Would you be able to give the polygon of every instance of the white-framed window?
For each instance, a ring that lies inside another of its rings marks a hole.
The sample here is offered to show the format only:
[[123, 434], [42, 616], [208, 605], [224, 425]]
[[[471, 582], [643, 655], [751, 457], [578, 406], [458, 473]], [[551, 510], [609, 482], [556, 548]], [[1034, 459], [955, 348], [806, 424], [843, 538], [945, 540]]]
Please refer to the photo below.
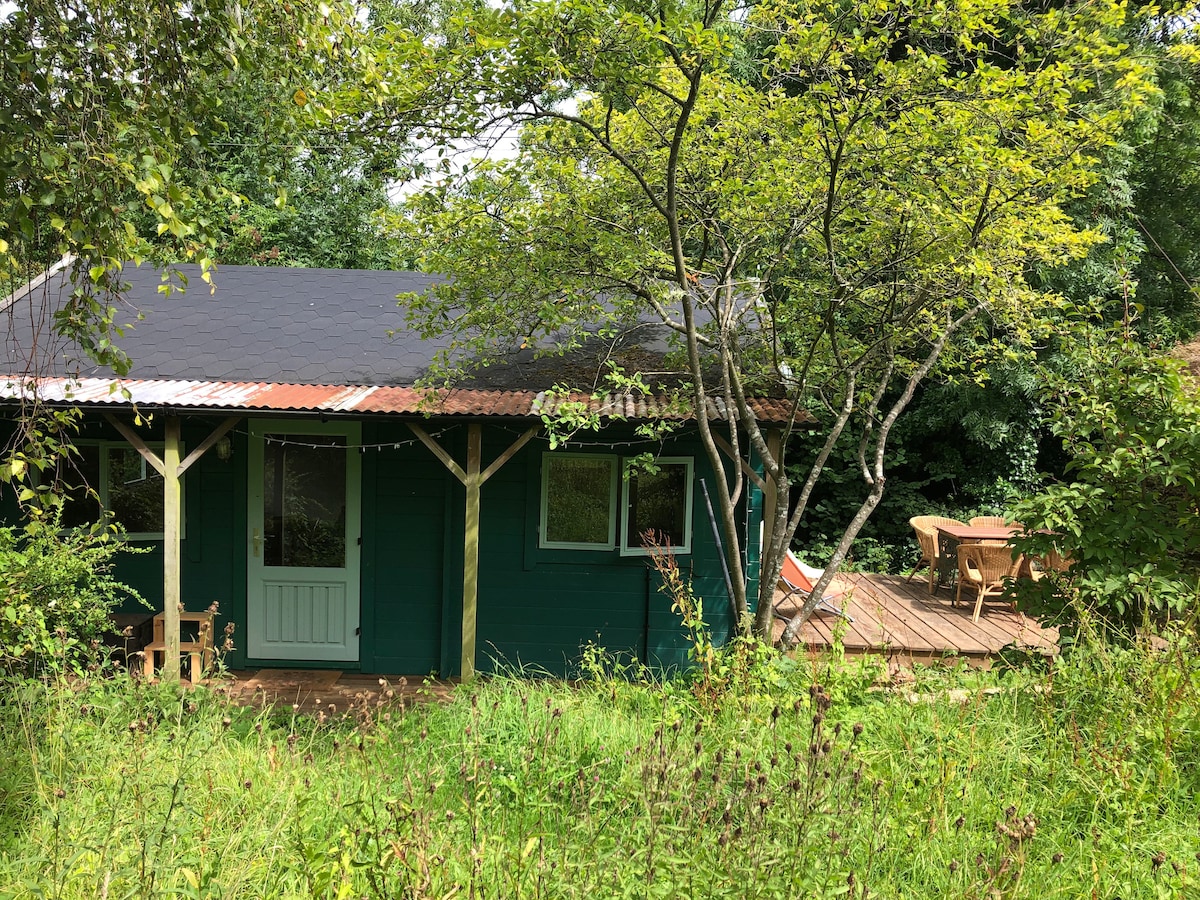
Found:
[[676, 553], [690, 553], [692, 540], [693, 460], [685, 457], [666, 457], [655, 460], [652, 470], [633, 468], [621, 479], [625, 461], [616, 455], [549, 452], [543, 454], [539, 547], [544, 549], [619, 550], [622, 555], [643, 555], [649, 553], [642, 536], [651, 531], [657, 544]]
[[616, 546], [616, 522], [618, 479], [618, 461], [616, 456], [589, 454], [545, 453], [542, 464], [542, 493], [540, 531], [540, 547], [551, 549], [611, 550]]
[[[121, 442], [77, 442], [78, 454], [60, 466], [60, 482], [69, 487], [64, 505], [62, 523], [64, 527], [78, 527], [98, 522], [103, 510], [110, 514], [113, 521], [121, 526], [127, 538], [134, 541], [163, 539], [164, 533], [164, 497], [163, 478], [133, 447]], [[147, 444], [161, 457], [163, 445]], [[99, 498], [89, 492], [88, 488], [93, 489]]]
[[692, 537], [693, 463], [691, 458], [675, 457], [655, 459], [653, 470], [631, 470], [624, 482], [624, 498], [621, 521], [621, 555], [644, 555], [650, 552], [646, 545], [647, 534], [660, 547], [676, 553], [690, 553]]

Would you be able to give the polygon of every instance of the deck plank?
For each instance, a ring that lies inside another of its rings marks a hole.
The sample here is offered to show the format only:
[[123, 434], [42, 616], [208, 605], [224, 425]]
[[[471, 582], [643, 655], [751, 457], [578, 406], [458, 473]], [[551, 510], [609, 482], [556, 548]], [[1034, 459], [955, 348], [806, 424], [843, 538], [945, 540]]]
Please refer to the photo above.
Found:
[[[1050, 638], [1046, 639], [1042, 629], [1026, 616], [1013, 611], [1007, 603], [985, 602], [979, 623], [970, 622], [974, 603], [968, 604], [966, 599], [956, 608], [952, 606], [949, 592], [940, 592], [928, 600], [935, 614], [943, 620], [952, 621], [959, 630], [983, 636], [989, 650], [993, 652], [1006, 644], [1018, 639], [1049, 649], [1054, 648], [1057, 635], [1052, 630], [1048, 632]], [[887, 576], [872, 576], [881, 580]]]

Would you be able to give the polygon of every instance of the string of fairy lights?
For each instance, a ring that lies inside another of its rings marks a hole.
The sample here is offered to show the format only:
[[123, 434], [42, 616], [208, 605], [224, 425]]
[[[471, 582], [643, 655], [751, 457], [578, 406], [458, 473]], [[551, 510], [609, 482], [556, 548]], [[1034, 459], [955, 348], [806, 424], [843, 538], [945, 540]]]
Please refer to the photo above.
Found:
[[[298, 437], [287, 434], [265, 431], [260, 434], [266, 443], [275, 446], [315, 450], [344, 449], [365, 455], [369, 452], [397, 451], [423, 442], [415, 436], [406, 439], [356, 443], [336, 443], [312, 440], [313, 435], [307, 434]], [[559, 447], [614, 449], [664, 444], [665, 438], [642, 436], [627, 440], [580, 438], [557, 439], [553, 442]], [[427, 435], [435, 441], [463, 427], [465, 422], [445, 427]], [[524, 431], [497, 424], [489, 425], [491, 430], [504, 432], [516, 438], [523, 435]], [[541, 432], [531, 439], [549, 445], [551, 441], [551, 435]], [[235, 428], [228, 433], [248, 438], [252, 436], [248, 430]]]

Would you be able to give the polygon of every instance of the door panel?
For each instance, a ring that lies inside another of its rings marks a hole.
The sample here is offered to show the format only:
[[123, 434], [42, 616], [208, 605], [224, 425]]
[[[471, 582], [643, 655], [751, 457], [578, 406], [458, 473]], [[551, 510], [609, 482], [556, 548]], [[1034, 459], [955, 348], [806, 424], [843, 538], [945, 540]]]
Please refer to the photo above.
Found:
[[356, 424], [272, 423], [251, 426], [250, 466], [247, 647], [250, 658], [352, 662], [358, 660], [359, 588], [359, 457], [354, 449], [360, 434]]
[[264, 580], [264, 637], [267, 644], [289, 644], [343, 645], [345, 637], [344, 621], [346, 606], [346, 590], [341, 584], [319, 585], [310, 583], [274, 582]]

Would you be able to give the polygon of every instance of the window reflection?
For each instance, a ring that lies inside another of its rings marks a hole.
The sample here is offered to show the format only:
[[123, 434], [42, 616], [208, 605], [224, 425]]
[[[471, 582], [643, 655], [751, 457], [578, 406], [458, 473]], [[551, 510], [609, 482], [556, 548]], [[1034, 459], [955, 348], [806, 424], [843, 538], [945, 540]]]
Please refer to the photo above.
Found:
[[346, 486], [345, 437], [324, 435], [268, 434], [264, 436], [264, 562], [268, 566], [318, 568], [344, 568], [346, 559]]

